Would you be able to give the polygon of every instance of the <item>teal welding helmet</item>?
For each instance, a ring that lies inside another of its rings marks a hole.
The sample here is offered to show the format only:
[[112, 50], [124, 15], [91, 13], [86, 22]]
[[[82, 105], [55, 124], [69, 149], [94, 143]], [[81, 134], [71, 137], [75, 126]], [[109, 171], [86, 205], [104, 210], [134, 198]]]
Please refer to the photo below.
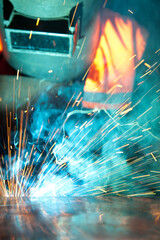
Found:
[[83, 1], [72, 0], [0, 0], [0, 31], [3, 48], [3, 52], [4, 56], [10, 65], [17, 70], [19, 70], [24, 74], [37, 78], [46, 79], [57, 82], [61, 82], [74, 79], [84, 72], [90, 65], [93, 60], [99, 39], [100, 27], [100, 12], [102, 5], [102, 0], [81, 0]]

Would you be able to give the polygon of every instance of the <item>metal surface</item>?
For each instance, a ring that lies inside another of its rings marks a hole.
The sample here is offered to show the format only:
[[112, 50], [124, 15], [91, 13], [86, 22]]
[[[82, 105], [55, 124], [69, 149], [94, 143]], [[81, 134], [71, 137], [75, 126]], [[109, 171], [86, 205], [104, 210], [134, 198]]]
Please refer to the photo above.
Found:
[[61, 239], [65, 240], [72, 239], [96, 239], [100, 240], [107, 239], [149, 239], [159, 239], [160, 233], [160, 199], [138, 198], [131, 199], [119, 197], [110, 197], [106, 198], [100, 197], [92, 198], [94, 197], [84, 198], [66, 198], [62, 198], [34, 200], [20, 199], [22, 200], [2, 198], [0, 200], [0, 239]]

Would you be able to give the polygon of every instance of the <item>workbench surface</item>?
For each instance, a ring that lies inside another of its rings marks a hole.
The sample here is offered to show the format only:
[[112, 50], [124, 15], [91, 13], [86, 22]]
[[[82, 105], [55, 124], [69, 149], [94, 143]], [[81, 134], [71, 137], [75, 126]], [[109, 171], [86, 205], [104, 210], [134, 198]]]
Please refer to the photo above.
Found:
[[41, 199], [14, 199], [0, 198], [0, 239], [54, 239], [58, 240], [61, 239], [65, 240], [72, 239], [88, 239], [86, 240], [95, 239], [99, 240], [108, 239], [138, 239], [136, 240], [143, 239], [147, 240], [154, 239], [160, 239], [160, 198], [127, 198], [119, 196], [120, 197], [73, 197], [68, 197]]

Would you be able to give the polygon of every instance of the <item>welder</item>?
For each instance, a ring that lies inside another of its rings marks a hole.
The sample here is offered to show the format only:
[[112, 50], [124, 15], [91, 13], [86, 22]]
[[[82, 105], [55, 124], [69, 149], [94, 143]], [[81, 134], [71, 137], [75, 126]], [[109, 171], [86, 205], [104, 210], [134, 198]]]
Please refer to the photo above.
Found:
[[[3, 54], [8, 63], [15, 69], [29, 76], [41, 79], [49, 79], [53, 84], [58, 83], [63, 84], [84, 75], [85, 85], [82, 105], [86, 108], [96, 108], [117, 109], [126, 104], [130, 104], [132, 95], [135, 72], [134, 68], [140, 60], [145, 49], [147, 34], [145, 30], [134, 21], [132, 21], [113, 12], [103, 8], [104, 1], [76, 1], [78, 0], [60, 1], [28, 1], [26, 7], [26, 1], [10, 0], [5, 1], [0, 0], [0, 11], [1, 51], [3, 47]], [[3, 66], [0, 73], [4, 73]]]
[[[80, 99], [79, 108], [88, 109], [105, 109], [111, 113], [121, 109], [125, 111], [132, 109], [132, 94], [134, 85], [135, 71], [135, 67], [140, 61], [145, 50], [147, 36], [147, 32], [133, 20], [122, 16], [105, 8], [106, 1], [96, 0], [89, 1], [85, 0], [80, 2], [75, 0], [47, 1], [28, 1], [26, 6], [26, 1], [10, 0], [5, 1], [0, 0], [0, 20], [1, 50], [5, 59], [17, 72], [31, 77], [29, 82], [35, 82], [32, 77], [40, 79], [36, 82], [42, 92], [46, 88], [45, 81], [49, 81], [55, 90], [56, 89], [65, 86], [70, 86], [70, 90], [76, 88], [75, 82], [79, 82], [79, 93], [83, 92]], [[13, 74], [13, 70], [1, 58], [1, 74]], [[71, 93], [68, 100], [66, 94], [62, 97], [69, 101], [72, 96]], [[70, 91], [64, 87], [63, 94]], [[41, 128], [37, 128], [37, 133]]]
[[[9, 74], [14, 74], [13, 69], [16, 70], [15, 74], [19, 73], [27, 79], [26, 75], [30, 77], [30, 82], [36, 82], [42, 93], [39, 98], [39, 102], [35, 106], [34, 119], [30, 127], [33, 137], [32, 141], [36, 142], [39, 135], [43, 141], [51, 127], [46, 124], [54, 125], [59, 128], [58, 124], [63, 125], [65, 114], [70, 113], [71, 108], [76, 106], [85, 113], [98, 112], [102, 109], [111, 117], [113, 112], [131, 111], [133, 106], [132, 101], [135, 76], [135, 70], [140, 65], [146, 46], [148, 35], [147, 31], [134, 20], [120, 15], [106, 8], [105, 8], [107, 1], [95, 0], [84, 0], [80, 1], [74, 0], [43, 0], [45, 1], [33, 0], [28, 1], [22, 0], [0, 0], [0, 10], [1, 62], [0, 73], [4, 75]], [[72, 119], [71, 126], [67, 128], [65, 139], [68, 139], [73, 133], [73, 125], [76, 130], [76, 122], [81, 121], [81, 130], [84, 126], [85, 122], [91, 115], [87, 116], [74, 117], [74, 124]], [[94, 118], [95, 123], [90, 137], [93, 138], [99, 130], [104, 124], [104, 115], [97, 114]], [[99, 154], [99, 149], [102, 149], [104, 140], [100, 139], [100, 144], [91, 150]], [[80, 141], [80, 145], [87, 145], [86, 141]], [[49, 105], [47, 97], [51, 94]], [[70, 124], [67, 116], [66, 125]], [[41, 133], [42, 126], [46, 131]], [[46, 93], [45, 88], [51, 91]], [[86, 128], [82, 133], [85, 135]], [[73, 101], [72, 107], [69, 104]], [[44, 127], [44, 117], [46, 122]], [[58, 117], [58, 121], [53, 122]], [[45, 83], [47, 81], [49, 88]], [[39, 150], [43, 152], [44, 148]], [[101, 138], [99, 133], [98, 138]], [[63, 120], [61, 123], [59, 119]]]

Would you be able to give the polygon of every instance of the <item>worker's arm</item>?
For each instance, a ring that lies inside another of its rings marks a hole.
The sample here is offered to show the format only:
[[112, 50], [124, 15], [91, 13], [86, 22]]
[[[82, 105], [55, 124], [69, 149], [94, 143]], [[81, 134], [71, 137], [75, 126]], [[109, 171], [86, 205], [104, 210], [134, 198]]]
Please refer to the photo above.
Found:
[[145, 30], [141, 27], [134, 21], [127, 18], [122, 17], [118, 14], [108, 10], [105, 10], [106, 18], [102, 29], [102, 33], [96, 55], [93, 63], [91, 66], [85, 83], [84, 92], [83, 106], [87, 108], [95, 108], [118, 109], [126, 104], [130, 104], [132, 95], [135, 75], [135, 69], [137, 65], [141, 60], [143, 53], [145, 49], [146, 45], [147, 34]]

